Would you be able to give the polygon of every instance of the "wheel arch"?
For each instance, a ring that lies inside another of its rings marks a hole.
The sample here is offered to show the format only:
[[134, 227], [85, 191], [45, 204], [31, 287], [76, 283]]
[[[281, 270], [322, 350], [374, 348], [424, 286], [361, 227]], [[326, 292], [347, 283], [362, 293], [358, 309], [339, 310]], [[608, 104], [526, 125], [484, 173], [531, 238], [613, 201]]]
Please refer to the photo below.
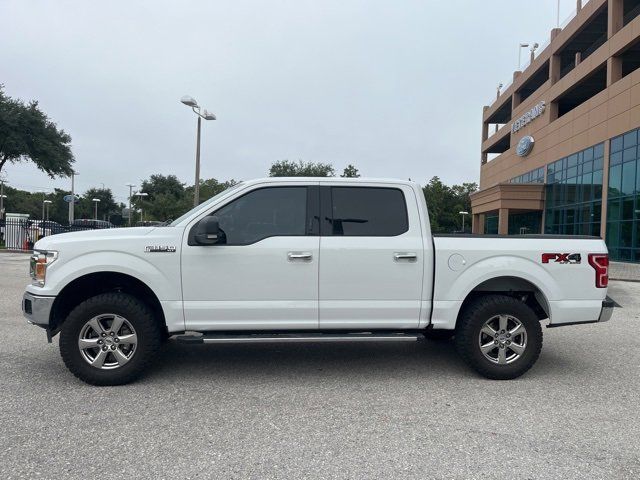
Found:
[[51, 310], [49, 328], [52, 336], [58, 333], [68, 315], [77, 305], [91, 297], [108, 292], [120, 292], [127, 293], [137, 298], [151, 309], [155, 318], [166, 332], [166, 318], [161, 304], [156, 294], [146, 283], [131, 275], [124, 273], [112, 271], [100, 271], [86, 274], [74, 279], [65, 286], [56, 297]]
[[470, 290], [465, 297], [461, 305], [456, 318], [456, 328], [461, 316], [469, 304], [479, 297], [493, 294], [509, 296], [516, 298], [524, 303], [534, 311], [539, 320], [549, 318], [550, 314], [550, 306], [549, 301], [542, 288], [530, 280], [521, 277], [510, 275], [501, 275], [485, 280], [479, 283]]

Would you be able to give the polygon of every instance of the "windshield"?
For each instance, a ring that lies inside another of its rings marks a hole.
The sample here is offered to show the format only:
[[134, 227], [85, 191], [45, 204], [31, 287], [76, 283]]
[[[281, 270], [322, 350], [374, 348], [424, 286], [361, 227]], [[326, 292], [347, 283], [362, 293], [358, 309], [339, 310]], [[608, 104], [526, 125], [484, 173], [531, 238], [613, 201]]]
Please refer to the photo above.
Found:
[[186, 219], [206, 209], [211, 204], [221, 197], [239, 188], [244, 185], [244, 182], [239, 182], [214, 196], [209, 199], [196, 207], [190, 210], [178, 218], [169, 223], [168, 226], [176, 226]]

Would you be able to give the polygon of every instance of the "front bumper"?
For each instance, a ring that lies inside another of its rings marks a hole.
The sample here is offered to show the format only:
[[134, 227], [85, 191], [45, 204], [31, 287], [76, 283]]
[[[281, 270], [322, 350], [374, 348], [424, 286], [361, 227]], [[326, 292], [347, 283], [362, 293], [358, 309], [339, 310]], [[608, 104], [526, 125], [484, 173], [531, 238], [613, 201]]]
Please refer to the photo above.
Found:
[[597, 322], [606, 322], [610, 320], [613, 313], [613, 310], [615, 306], [615, 303], [608, 295], [602, 303], [602, 309], [599, 317]]
[[31, 323], [45, 328], [49, 328], [50, 316], [51, 311], [55, 298], [52, 296], [40, 296], [25, 292], [22, 301], [22, 308], [23, 314], [27, 320]]

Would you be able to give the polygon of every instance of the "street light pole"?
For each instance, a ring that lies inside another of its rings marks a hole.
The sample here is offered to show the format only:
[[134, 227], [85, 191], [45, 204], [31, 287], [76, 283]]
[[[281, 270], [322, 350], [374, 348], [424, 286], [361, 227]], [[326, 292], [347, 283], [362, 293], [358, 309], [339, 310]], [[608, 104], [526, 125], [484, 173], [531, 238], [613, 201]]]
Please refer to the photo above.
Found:
[[201, 109], [196, 100], [189, 96], [184, 96], [180, 99], [182, 103], [192, 108], [193, 112], [198, 116], [197, 127], [196, 163], [195, 170], [194, 199], [194, 206], [199, 205], [199, 192], [200, 170], [200, 155], [201, 133], [201, 119], [210, 120], [216, 120], [216, 117], [213, 113], [209, 112], [205, 109]]
[[0, 219], [1, 221], [4, 217], [4, 199], [8, 197], [4, 194], [4, 182], [0, 180]]
[[201, 132], [201, 118], [198, 114], [197, 125], [197, 135], [196, 158], [195, 174], [194, 191], [194, 206], [197, 206], [199, 203], [199, 197], [200, 165], [200, 154]]
[[94, 220], [97, 220], [97, 208], [98, 204], [101, 200], [97, 198], [93, 198], [92, 200], [94, 204]]
[[137, 196], [140, 203], [140, 214], [141, 212], [140, 221], [143, 222], [144, 222], [143, 210], [142, 197], [147, 197], [148, 195], [148, 193], [140, 191], [139, 191], [134, 194]]
[[50, 200], [44, 200], [43, 204], [44, 203], [46, 207], [46, 215], [45, 220], [48, 221], [49, 219], [49, 205], [53, 202]]
[[465, 231], [465, 216], [469, 214], [468, 213], [467, 211], [460, 211], [459, 213], [462, 217], [462, 233], [466, 232]]
[[46, 193], [44, 190], [40, 192], [43, 194], [42, 209], [42, 215], [41, 217], [44, 222], [45, 218], [45, 197]]
[[136, 186], [133, 184], [129, 184], [125, 185], [128, 186], [130, 191], [129, 193], [128, 210], [129, 208], [128, 221], [128, 225], [130, 228], [131, 224], [131, 205], [132, 189]]
[[75, 195], [75, 189], [74, 182], [75, 176], [79, 175], [79, 173], [74, 171], [71, 175], [72, 180], [71, 191], [71, 202], [69, 202], [69, 213], [68, 217], [69, 221], [69, 224], [72, 224], [74, 220]]

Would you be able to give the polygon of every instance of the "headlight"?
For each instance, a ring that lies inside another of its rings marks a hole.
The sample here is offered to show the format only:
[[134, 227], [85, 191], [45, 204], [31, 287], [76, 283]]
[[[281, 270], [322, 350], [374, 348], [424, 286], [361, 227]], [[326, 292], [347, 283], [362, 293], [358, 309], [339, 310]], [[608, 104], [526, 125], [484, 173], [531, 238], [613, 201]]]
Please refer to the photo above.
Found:
[[58, 252], [54, 251], [34, 251], [30, 259], [30, 274], [34, 284], [44, 287], [45, 281], [47, 267], [56, 260], [58, 256]]

